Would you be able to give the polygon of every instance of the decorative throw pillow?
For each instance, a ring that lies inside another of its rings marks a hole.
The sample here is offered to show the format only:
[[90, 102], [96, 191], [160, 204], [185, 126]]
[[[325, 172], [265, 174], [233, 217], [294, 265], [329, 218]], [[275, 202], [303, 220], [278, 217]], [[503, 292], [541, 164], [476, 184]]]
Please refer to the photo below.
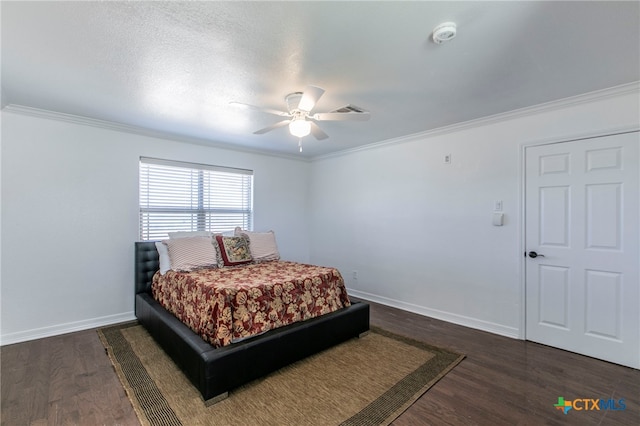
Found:
[[251, 255], [252, 255], [254, 261], [259, 262], [275, 260], [279, 260], [280, 256], [276, 242], [274, 231], [262, 232], [254, 232], [242, 230], [242, 229], [238, 227], [234, 230], [236, 235], [244, 235], [249, 239]]
[[216, 251], [211, 237], [186, 237], [182, 238], [164, 240], [163, 243], [167, 246], [171, 263], [171, 269], [178, 271], [190, 271], [198, 268], [207, 267], [217, 267], [218, 263]]
[[159, 271], [163, 276], [167, 271], [171, 269], [171, 264], [167, 246], [161, 241], [157, 241], [159, 242], [154, 242], [159, 255]]
[[219, 259], [218, 266], [231, 266], [244, 264], [252, 262], [252, 258], [249, 246], [249, 240], [244, 236], [239, 236], [229, 237], [221, 235], [216, 235], [215, 237], [219, 251]]

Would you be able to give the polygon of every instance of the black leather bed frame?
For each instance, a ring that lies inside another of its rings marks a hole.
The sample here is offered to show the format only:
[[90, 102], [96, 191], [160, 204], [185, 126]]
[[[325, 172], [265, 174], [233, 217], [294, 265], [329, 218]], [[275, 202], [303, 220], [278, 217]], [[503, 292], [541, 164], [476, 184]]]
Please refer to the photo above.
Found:
[[223, 347], [216, 348], [206, 342], [154, 300], [150, 292], [152, 278], [159, 266], [158, 254], [154, 242], [135, 242], [135, 314], [139, 321], [180, 368], [200, 392], [207, 403], [215, 402], [228, 396], [229, 391], [239, 386], [301, 359], [362, 334], [369, 330], [369, 304], [354, 302], [351, 306], [332, 313], [270, 331], [262, 335]]

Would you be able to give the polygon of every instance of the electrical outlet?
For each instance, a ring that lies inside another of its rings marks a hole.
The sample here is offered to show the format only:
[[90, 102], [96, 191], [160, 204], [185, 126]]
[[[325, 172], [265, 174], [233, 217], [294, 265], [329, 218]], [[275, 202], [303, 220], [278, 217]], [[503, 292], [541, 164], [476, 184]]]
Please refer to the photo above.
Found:
[[357, 281], [358, 279], [358, 271], [356, 270], [355, 269], [352, 273], [352, 277], [354, 281]]
[[445, 155], [443, 160], [445, 164], [451, 164], [451, 154], [447, 154]]

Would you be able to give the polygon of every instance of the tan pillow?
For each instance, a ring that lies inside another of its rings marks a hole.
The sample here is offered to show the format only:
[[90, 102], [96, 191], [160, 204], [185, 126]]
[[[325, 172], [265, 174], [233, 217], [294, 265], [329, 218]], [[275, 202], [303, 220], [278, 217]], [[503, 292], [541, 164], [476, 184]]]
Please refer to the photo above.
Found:
[[242, 230], [242, 229], [238, 227], [234, 230], [236, 235], [243, 235], [249, 238], [251, 255], [254, 261], [258, 262], [274, 260], [279, 260], [280, 256], [276, 242], [274, 231], [262, 232], [254, 232]]
[[162, 242], [167, 246], [172, 270], [181, 271], [189, 271], [204, 267], [217, 267], [218, 264], [216, 251], [211, 237], [188, 237], [165, 240]]

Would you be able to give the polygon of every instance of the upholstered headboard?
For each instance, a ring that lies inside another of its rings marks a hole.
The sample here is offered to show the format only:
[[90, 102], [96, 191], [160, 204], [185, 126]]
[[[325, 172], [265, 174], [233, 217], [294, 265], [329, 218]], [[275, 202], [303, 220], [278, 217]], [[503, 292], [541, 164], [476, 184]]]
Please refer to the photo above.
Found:
[[135, 294], [151, 291], [151, 284], [154, 273], [159, 269], [159, 256], [154, 241], [145, 241], [141, 242], [135, 242]]

